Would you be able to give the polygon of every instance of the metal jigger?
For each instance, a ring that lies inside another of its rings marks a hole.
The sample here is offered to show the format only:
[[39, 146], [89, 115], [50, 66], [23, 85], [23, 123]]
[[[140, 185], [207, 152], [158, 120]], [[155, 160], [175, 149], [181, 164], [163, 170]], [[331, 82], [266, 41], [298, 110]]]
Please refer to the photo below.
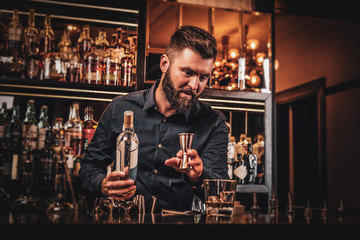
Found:
[[189, 162], [190, 158], [187, 154], [187, 150], [191, 148], [192, 143], [194, 134], [192, 133], [179, 133], [180, 146], [183, 152], [183, 156], [180, 162], [179, 169], [184, 170], [189, 170], [190, 168], [189, 164], [188, 166], [188, 160]]

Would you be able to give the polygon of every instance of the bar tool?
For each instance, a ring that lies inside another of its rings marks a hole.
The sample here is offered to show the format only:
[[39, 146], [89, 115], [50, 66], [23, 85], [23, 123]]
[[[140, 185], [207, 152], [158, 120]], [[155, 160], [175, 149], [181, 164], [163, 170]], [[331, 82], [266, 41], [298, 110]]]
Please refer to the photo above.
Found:
[[309, 199], [307, 202], [307, 205], [304, 209], [304, 216], [307, 223], [308, 224], [310, 223], [312, 215], [312, 211], [311, 209]]
[[326, 205], [326, 201], [324, 201], [324, 206], [322, 210], [321, 208], [321, 216], [324, 224], [325, 223], [326, 223], [328, 219], [329, 211], [329, 210]]
[[192, 143], [194, 134], [192, 133], [179, 133], [180, 147], [183, 152], [183, 156], [180, 162], [179, 169], [184, 170], [190, 170], [190, 166], [188, 164], [190, 158], [187, 153], [187, 150], [191, 148]]
[[343, 203], [341, 199], [340, 201], [340, 205], [338, 209], [338, 219], [340, 223], [343, 223], [345, 216], [345, 209], [343, 207]]
[[260, 214], [260, 208], [257, 204], [257, 195], [254, 191], [253, 196], [253, 205], [250, 209], [251, 215], [254, 217], [258, 217]]
[[288, 208], [286, 212], [287, 217], [288, 215], [288, 221], [290, 225], [293, 221], [294, 215], [295, 217], [295, 212], [292, 205], [292, 196], [290, 192], [288, 192]]

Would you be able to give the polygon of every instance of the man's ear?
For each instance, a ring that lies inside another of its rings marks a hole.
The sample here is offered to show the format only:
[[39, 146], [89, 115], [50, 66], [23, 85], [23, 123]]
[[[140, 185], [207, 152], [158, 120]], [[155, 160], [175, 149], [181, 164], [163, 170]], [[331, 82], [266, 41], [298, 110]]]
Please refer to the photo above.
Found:
[[170, 64], [170, 60], [168, 56], [165, 54], [164, 53], [161, 57], [160, 62], [160, 68], [162, 72], [162, 73], [166, 73], [168, 68]]

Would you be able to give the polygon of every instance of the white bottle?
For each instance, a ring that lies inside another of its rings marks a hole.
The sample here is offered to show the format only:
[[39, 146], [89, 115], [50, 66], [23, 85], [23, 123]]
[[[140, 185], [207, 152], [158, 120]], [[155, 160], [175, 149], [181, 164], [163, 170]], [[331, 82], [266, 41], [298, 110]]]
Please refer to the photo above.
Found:
[[125, 172], [125, 179], [127, 178], [131, 179], [135, 181], [137, 177], [138, 152], [139, 143], [138, 138], [134, 131], [133, 122], [133, 112], [129, 110], [124, 112], [124, 117], [123, 132], [118, 135], [117, 142], [116, 159], [115, 166], [115, 170]]

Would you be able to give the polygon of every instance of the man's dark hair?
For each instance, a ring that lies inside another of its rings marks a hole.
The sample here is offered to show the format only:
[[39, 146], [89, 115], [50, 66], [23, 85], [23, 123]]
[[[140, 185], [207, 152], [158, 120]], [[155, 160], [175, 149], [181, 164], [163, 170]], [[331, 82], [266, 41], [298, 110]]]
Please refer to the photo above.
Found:
[[171, 62], [178, 53], [186, 48], [193, 50], [205, 59], [212, 59], [216, 60], [217, 52], [217, 44], [216, 40], [210, 33], [203, 29], [193, 26], [186, 25], [182, 26], [177, 30], [174, 33], [171, 37], [170, 42], [166, 50], [166, 54], [170, 59]]

